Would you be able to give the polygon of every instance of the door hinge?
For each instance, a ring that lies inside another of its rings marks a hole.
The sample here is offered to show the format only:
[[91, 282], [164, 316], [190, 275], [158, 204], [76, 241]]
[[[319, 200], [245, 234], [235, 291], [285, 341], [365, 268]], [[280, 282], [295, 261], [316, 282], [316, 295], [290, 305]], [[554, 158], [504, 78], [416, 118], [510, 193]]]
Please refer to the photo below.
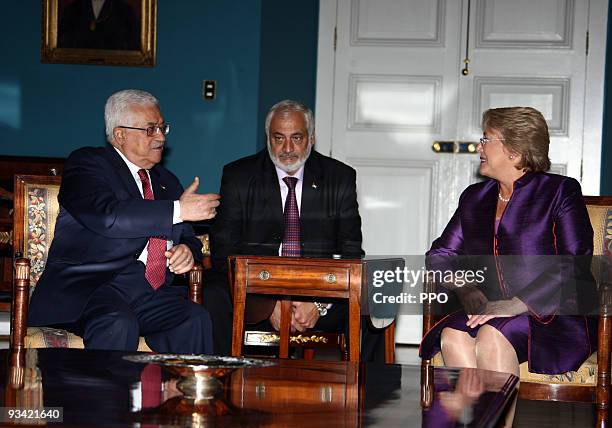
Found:
[[586, 40], [585, 55], [588, 56], [589, 50], [589, 32], [587, 29], [586, 36]]
[[336, 51], [337, 45], [337, 27], [335, 27], [334, 30], [333, 46], [333, 50]]

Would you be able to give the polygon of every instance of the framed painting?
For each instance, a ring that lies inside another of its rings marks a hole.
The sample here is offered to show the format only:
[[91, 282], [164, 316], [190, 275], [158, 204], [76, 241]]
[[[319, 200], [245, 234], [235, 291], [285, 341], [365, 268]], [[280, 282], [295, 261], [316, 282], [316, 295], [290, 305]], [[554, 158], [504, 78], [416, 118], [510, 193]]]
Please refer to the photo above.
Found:
[[45, 63], [61, 63], [107, 65], [144, 66], [151, 67], [155, 65], [156, 55], [156, 18], [157, 0], [43, 0], [43, 9], [41, 61]]

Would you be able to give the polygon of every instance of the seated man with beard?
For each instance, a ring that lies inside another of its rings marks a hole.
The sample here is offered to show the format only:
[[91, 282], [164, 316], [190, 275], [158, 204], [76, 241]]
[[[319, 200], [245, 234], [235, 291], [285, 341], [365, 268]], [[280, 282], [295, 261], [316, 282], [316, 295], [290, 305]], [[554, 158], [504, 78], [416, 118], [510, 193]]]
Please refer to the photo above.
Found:
[[[211, 231], [211, 252], [213, 263], [213, 273], [207, 276], [209, 292], [222, 293], [221, 288], [227, 295], [227, 257], [236, 254], [295, 257], [330, 257], [337, 254], [347, 257], [359, 257], [363, 256], [361, 226], [356, 193], [356, 173], [354, 169], [338, 161], [312, 150], [315, 140], [313, 115], [310, 109], [297, 101], [283, 100], [269, 110], [266, 120], [267, 148], [254, 155], [232, 162], [224, 167], [220, 193], [222, 202]], [[348, 304], [315, 301], [293, 301], [291, 325], [293, 331], [303, 332], [309, 329], [331, 332], [346, 333], [348, 326]], [[280, 329], [280, 302], [268, 296], [248, 295], [245, 320], [259, 330]], [[217, 304], [221, 300], [215, 294], [215, 308], [207, 307], [213, 318], [216, 352], [221, 348], [229, 354], [231, 336], [231, 315]], [[374, 359], [373, 350], [382, 351], [375, 358], [383, 360], [382, 334], [377, 334], [376, 340], [363, 340], [362, 358], [369, 360]], [[369, 336], [367, 323], [361, 329]]]

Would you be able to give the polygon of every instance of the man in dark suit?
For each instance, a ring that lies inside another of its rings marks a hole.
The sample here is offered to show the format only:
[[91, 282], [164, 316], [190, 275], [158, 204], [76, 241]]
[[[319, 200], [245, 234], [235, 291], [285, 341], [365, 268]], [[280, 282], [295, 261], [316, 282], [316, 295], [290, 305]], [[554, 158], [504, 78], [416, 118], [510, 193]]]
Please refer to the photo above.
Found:
[[82, 336], [86, 348], [117, 350], [137, 350], [139, 336], [144, 336], [148, 345], [156, 352], [212, 353], [212, 336], [210, 315], [204, 308], [188, 300], [185, 287], [170, 287], [173, 275], [188, 272], [201, 255], [201, 245], [187, 222], [214, 218], [219, 195], [202, 195], [194, 193], [199, 183], [197, 177], [185, 192], [177, 178], [160, 164], [169, 127], [164, 121], [156, 99], [146, 91], [126, 90], [115, 93], [108, 99], [105, 109], [106, 133], [110, 145], [98, 148], [86, 147], [75, 151], [67, 159], [58, 198], [60, 209], [46, 266], [31, 298], [29, 324], [33, 326], [57, 326]]
[[[254, 155], [232, 162], [224, 167], [220, 193], [222, 200], [217, 217], [211, 231], [211, 252], [214, 268], [207, 285], [218, 289], [227, 276], [227, 256], [235, 254], [322, 257], [336, 255], [359, 257], [363, 256], [361, 226], [356, 193], [356, 173], [354, 169], [338, 161], [312, 150], [314, 143], [314, 120], [311, 110], [297, 101], [286, 100], [278, 103], [270, 109], [266, 120], [267, 148]], [[311, 328], [333, 332], [345, 332], [348, 324], [347, 304], [340, 302], [317, 302], [306, 300], [293, 302], [291, 324], [292, 330], [301, 332]], [[280, 302], [268, 297], [250, 295], [247, 302], [246, 321], [251, 324], [259, 324], [256, 328], [280, 328]], [[217, 332], [216, 318], [224, 317], [223, 325], [228, 339], [220, 345], [229, 353], [231, 333], [231, 316], [225, 308], [210, 312]], [[286, 227], [288, 207], [293, 203], [293, 196], [297, 207], [291, 208], [299, 218], [295, 226]], [[365, 350], [364, 346], [366, 358], [371, 360], [371, 350]]]

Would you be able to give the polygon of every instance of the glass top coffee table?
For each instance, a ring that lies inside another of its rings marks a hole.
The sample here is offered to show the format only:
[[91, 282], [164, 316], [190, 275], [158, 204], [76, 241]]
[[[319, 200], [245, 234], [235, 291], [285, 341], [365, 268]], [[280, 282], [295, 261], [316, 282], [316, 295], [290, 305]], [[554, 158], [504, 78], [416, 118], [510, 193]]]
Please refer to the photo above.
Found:
[[290, 360], [266, 360], [264, 368], [250, 362], [242, 368], [213, 371], [220, 374], [211, 390], [211, 381], [201, 371], [199, 377], [182, 370], [172, 370], [162, 364], [129, 361], [124, 358], [135, 353], [65, 349], [32, 349], [17, 353], [6, 350], [0, 351], [0, 380], [4, 393], [2, 422], [20, 424], [25, 422], [7, 414], [10, 409], [37, 410], [30, 424], [41, 424], [41, 410], [61, 410], [61, 418], [55, 413], [45, 416], [46, 421], [55, 425], [88, 426], [142, 426], [147, 425], [194, 426], [271, 426], [311, 427], [362, 426], [370, 427], [421, 426], [425, 427], [464, 426], [485, 427], [494, 426], [515, 392], [518, 379], [513, 375], [474, 369], [452, 369], [405, 365], [364, 364], [345, 362]]

